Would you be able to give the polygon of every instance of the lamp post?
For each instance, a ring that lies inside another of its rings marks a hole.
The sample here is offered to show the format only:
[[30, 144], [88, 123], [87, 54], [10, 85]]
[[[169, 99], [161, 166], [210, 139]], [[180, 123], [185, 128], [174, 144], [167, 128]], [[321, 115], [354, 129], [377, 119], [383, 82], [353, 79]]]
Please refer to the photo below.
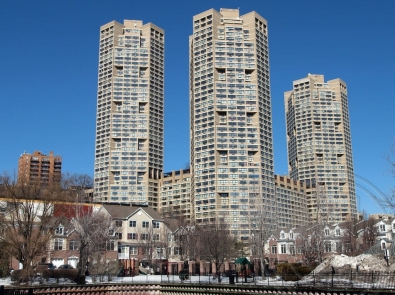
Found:
[[389, 249], [385, 249], [384, 252], [384, 259], [386, 260], [387, 264], [388, 267], [389, 265], [389, 258], [390, 256]]

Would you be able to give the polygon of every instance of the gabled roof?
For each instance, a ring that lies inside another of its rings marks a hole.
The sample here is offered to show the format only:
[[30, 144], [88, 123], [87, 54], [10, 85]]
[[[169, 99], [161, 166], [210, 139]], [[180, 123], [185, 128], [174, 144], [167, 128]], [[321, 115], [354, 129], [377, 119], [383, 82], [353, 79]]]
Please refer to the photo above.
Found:
[[154, 220], [163, 220], [161, 216], [153, 209], [147, 206], [148, 207], [142, 206], [128, 205], [120, 204], [102, 204], [103, 207], [113, 218], [118, 219], [127, 219], [141, 210], [145, 212], [148, 215]]
[[170, 218], [166, 218], [164, 221], [164, 222], [166, 225], [173, 233], [177, 231], [181, 226], [178, 224], [180, 223], [178, 219]]

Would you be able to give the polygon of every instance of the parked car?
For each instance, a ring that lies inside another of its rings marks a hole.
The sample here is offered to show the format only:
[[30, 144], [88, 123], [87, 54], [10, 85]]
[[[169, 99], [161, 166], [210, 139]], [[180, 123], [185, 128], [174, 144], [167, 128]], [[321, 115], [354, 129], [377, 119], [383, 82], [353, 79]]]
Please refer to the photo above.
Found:
[[224, 275], [225, 277], [236, 276], [236, 270], [226, 270], [224, 273]]
[[46, 270], [52, 270], [56, 269], [56, 266], [52, 263], [42, 263], [38, 264], [35, 268], [35, 272], [36, 270], [37, 275], [42, 275], [43, 271]]
[[64, 264], [59, 266], [58, 265], [58, 269], [74, 269], [74, 267], [72, 265], [68, 264]]
[[56, 269], [56, 266], [52, 263], [41, 263], [36, 266], [36, 270], [52, 269]]

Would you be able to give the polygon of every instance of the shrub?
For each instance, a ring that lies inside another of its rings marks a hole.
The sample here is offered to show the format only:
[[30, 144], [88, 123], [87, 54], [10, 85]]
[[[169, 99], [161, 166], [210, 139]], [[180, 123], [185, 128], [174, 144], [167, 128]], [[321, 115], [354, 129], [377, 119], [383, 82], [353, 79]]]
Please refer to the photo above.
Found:
[[309, 267], [303, 266], [299, 263], [281, 263], [276, 266], [277, 272], [286, 281], [295, 281], [299, 280], [304, 276], [310, 273], [310, 272], [314, 269]]
[[4, 250], [4, 244], [2, 243], [0, 243], [0, 277], [5, 277], [9, 276], [10, 272], [10, 268], [9, 270], [10, 265], [9, 261], [10, 261], [8, 253], [5, 251]]
[[11, 274], [11, 281], [14, 281], [18, 283], [24, 283], [29, 281], [29, 279], [33, 278], [35, 274], [33, 270], [30, 271], [30, 273], [27, 273], [27, 270], [23, 269], [18, 269], [20, 270], [14, 270]]
[[22, 270], [18, 269], [20, 270], [14, 270], [11, 274], [11, 281], [17, 281], [21, 278], [22, 272]]
[[77, 280], [78, 274], [78, 270], [74, 269], [58, 269], [52, 270], [48, 269], [43, 271], [43, 277], [48, 278], [54, 278], [58, 280], [59, 278], [69, 279], [76, 282]]

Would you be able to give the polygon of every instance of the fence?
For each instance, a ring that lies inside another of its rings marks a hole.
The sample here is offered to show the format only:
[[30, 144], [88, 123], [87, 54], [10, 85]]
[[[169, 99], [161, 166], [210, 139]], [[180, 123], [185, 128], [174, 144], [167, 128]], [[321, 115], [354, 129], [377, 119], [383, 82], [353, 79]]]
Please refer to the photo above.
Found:
[[[362, 290], [387, 290], [389, 291], [395, 289], [395, 273], [375, 272], [349, 272], [347, 273], [337, 273], [315, 274], [313, 273], [301, 278], [297, 274], [285, 275], [278, 275], [267, 277], [241, 276], [227, 277], [221, 276], [220, 279], [212, 275], [202, 276], [189, 274], [185, 276], [180, 276], [176, 274], [166, 275], [140, 275], [132, 277], [115, 277], [108, 281], [107, 277], [103, 277], [103, 282], [89, 280], [87, 285], [82, 286], [72, 285], [66, 286], [56, 285], [50, 282], [46, 282], [49, 286], [41, 285], [31, 288], [12, 288], [0, 286], [0, 295], [19, 295], [42, 294], [37, 289], [54, 288], [72, 288], [80, 290], [88, 288], [92, 289], [96, 288], [108, 290], [109, 286], [150, 286], [151, 290], [154, 285], [160, 290], [167, 286], [172, 285], [178, 288], [202, 288], [209, 285], [227, 288], [234, 284], [235, 288], [258, 288], [262, 289], [273, 288], [277, 288], [294, 291], [323, 289], [328, 290], [344, 289], [357, 291]], [[76, 291], [70, 293], [83, 294]]]
[[[360, 273], [351, 271], [347, 273], [338, 273], [316, 274], [311, 274], [305, 277], [300, 280], [295, 282], [296, 287], [297, 286], [330, 287], [355, 288], [383, 289], [395, 289], [395, 273], [385, 272], [366, 272]], [[287, 280], [287, 277], [284, 277], [284, 280]]]
[[234, 276], [233, 279], [222, 275], [220, 279], [212, 275], [194, 275], [190, 274], [182, 279], [178, 274], [162, 275], [140, 275], [132, 277], [121, 277], [113, 278], [113, 282], [130, 283], [158, 283], [203, 284], [229, 284], [234, 282], [236, 284], [259, 285], [272, 286], [298, 286], [321, 287], [334, 287], [359, 288], [384, 289], [395, 289], [395, 273], [375, 272], [350, 272], [342, 273], [310, 274], [304, 277], [297, 275], [299, 274], [279, 275], [269, 276], [264, 278], [251, 276]]
[[265, 277], [243, 276], [235, 276], [232, 278], [223, 276], [219, 279], [211, 275], [203, 275], [199, 276], [190, 274], [182, 280], [179, 275], [175, 274], [168, 275], [153, 275], [129, 277], [122, 277], [114, 278], [114, 282], [129, 283], [159, 283], [163, 284], [167, 283], [178, 284], [224, 284], [228, 285], [233, 283], [240, 285], [280, 286], [287, 287], [305, 287], [344, 288], [383, 289], [395, 289], [395, 273], [383, 272], [361, 272], [357, 273], [352, 271], [345, 273], [337, 273], [315, 274], [313, 273], [303, 277], [297, 274], [281, 275], [277, 275]]

